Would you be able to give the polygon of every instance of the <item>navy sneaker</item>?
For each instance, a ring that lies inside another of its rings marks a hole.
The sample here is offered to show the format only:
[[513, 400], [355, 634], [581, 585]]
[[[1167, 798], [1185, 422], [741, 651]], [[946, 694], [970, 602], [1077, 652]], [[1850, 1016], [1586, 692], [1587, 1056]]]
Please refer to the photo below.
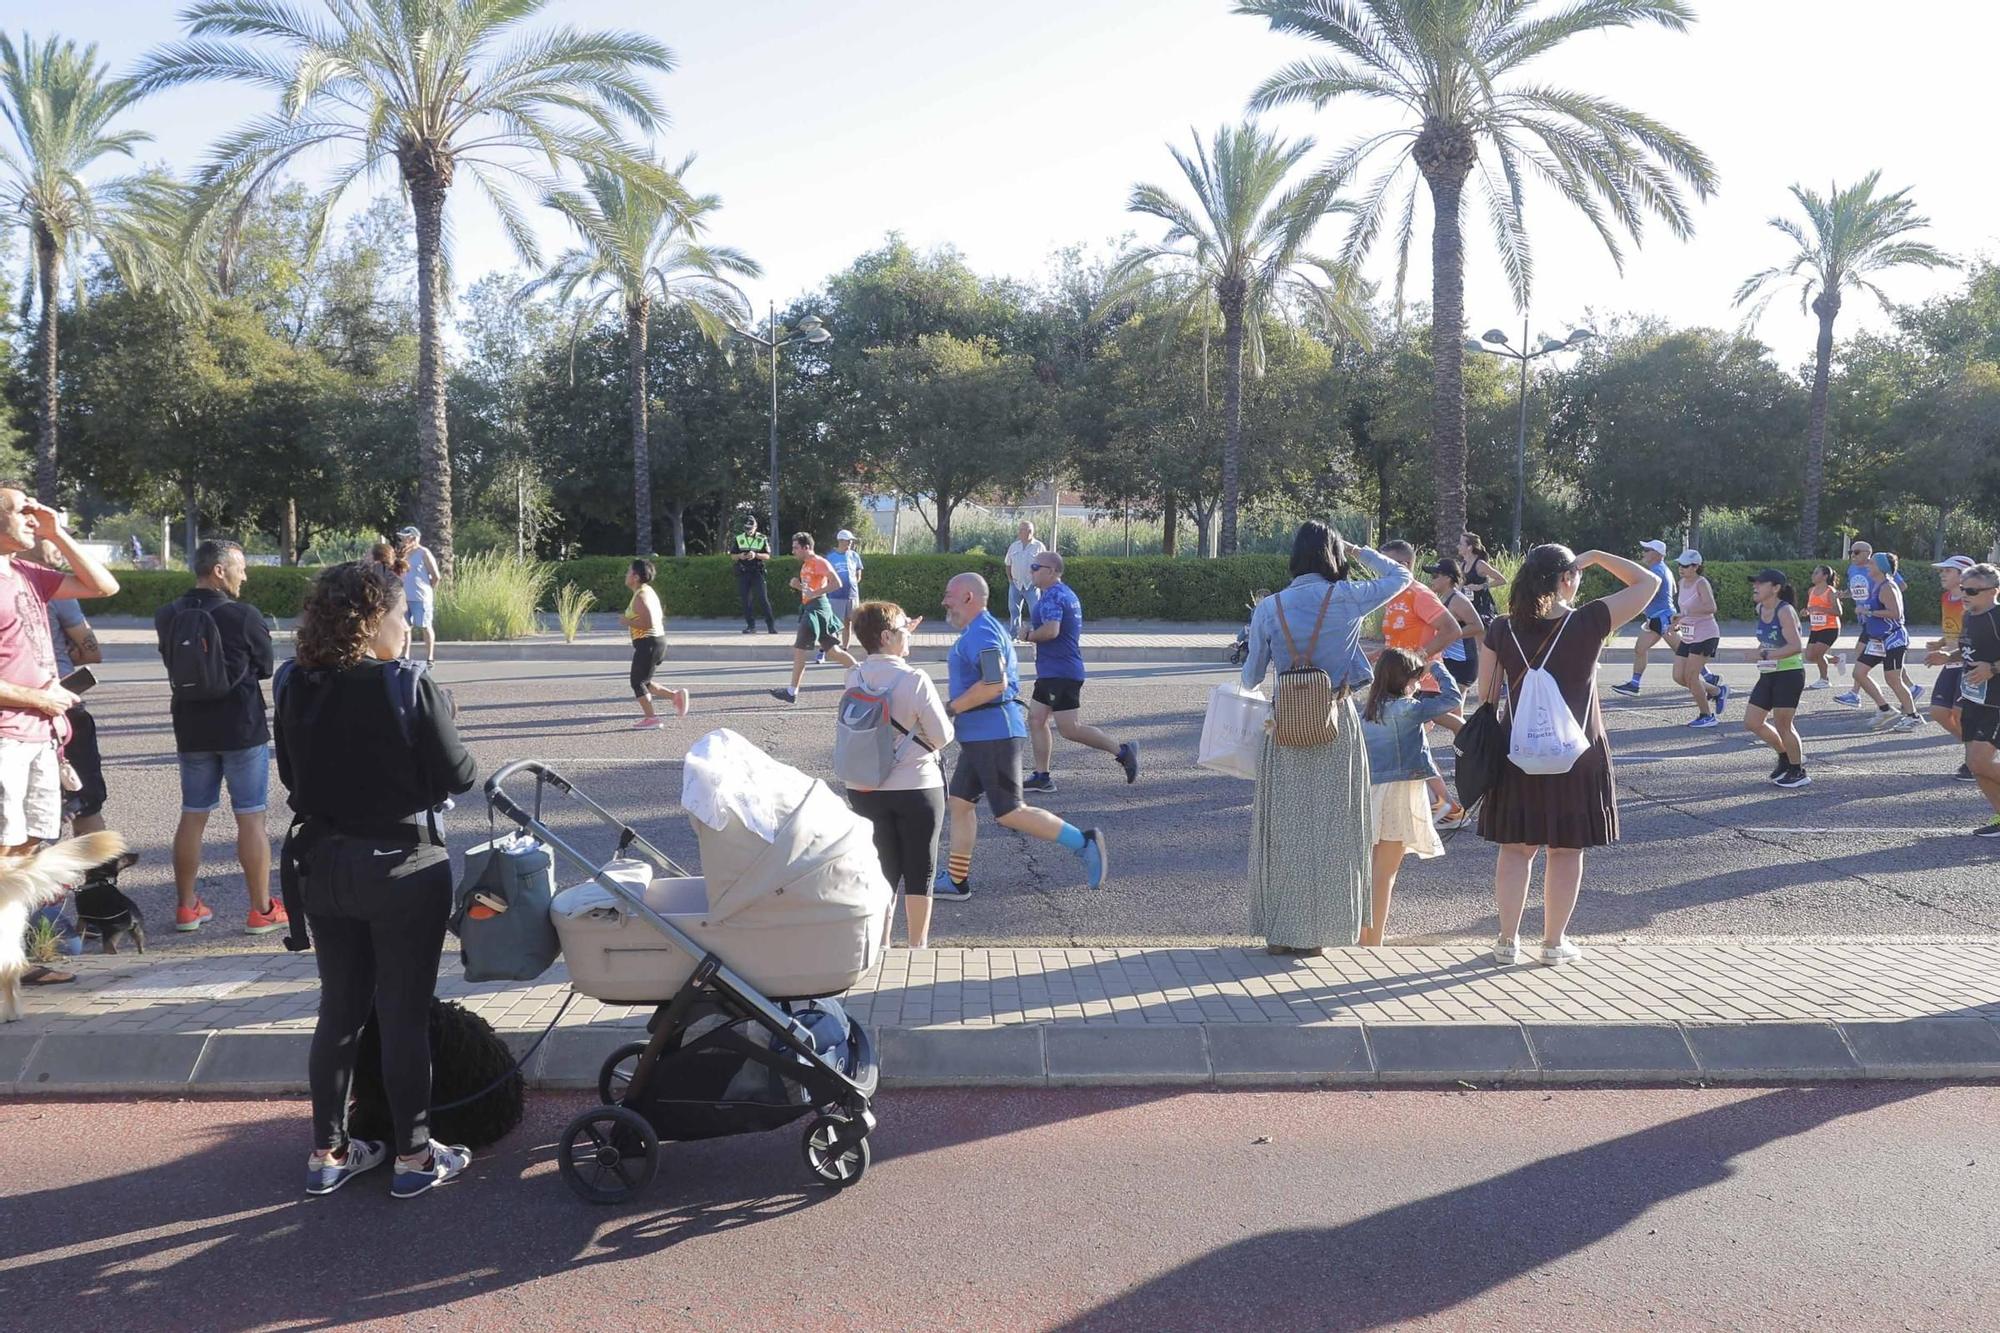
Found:
[[1987, 839], [2000, 839], [2000, 815], [1996, 815], [1990, 822], [1973, 831], [1972, 836]]
[[1633, 697], [1640, 695], [1642, 688], [1641, 683], [1635, 679], [1630, 679], [1625, 682], [1617, 684], [1612, 687], [1613, 691], [1620, 694]]
[[1127, 742], [1120, 746], [1116, 756], [1117, 761], [1124, 771], [1128, 785], [1135, 783], [1139, 770], [1138, 747], [1136, 743]]
[[972, 888], [969, 882], [951, 879], [948, 868], [940, 867], [933, 884], [932, 893], [933, 898], [961, 901], [968, 899], [972, 896]]
[[1731, 694], [1729, 685], [1717, 683], [1718, 692], [1714, 701], [1714, 707], [1718, 716], [1725, 710]]
[[1978, 781], [1966, 763], [1961, 763], [1953, 776], [1957, 780], [1967, 782]]
[[1777, 779], [1775, 785], [1782, 788], [1791, 789], [1800, 788], [1811, 784], [1812, 780], [1802, 765], [1789, 767], [1784, 775]]
[[430, 1158], [427, 1167], [407, 1168], [399, 1162], [394, 1173], [391, 1190], [392, 1197], [399, 1199], [413, 1198], [457, 1177], [471, 1162], [471, 1154], [467, 1148], [434, 1142], [430, 1146]]
[[1085, 867], [1088, 887], [1094, 890], [1101, 888], [1108, 874], [1108, 855], [1101, 831], [1095, 828], [1084, 831], [1085, 845], [1077, 852]]
[[308, 1195], [318, 1196], [332, 1193], [351, 1179], [380, 1165], [387, 1157], [386, 1146], [383, 1142], [357, 1139], [349, 1141], [345, 1155], [340, 1161], [316, 1165], [309, 1159], [306, 1190]]
[[1038, 772], [1032, 774], [1022, 782], [1023, 792], [1053, 793], [1058, 790], [1050, 773]]
[[769, 691], [770, 695], [781, 702], [789, 705], [796, 704], [798, 696], [794, 690], [786, 689], [773, 689]]
[[1690, 729], [1710, 729], [1719, 726], [1719, 722], [1715, 714], [1706, 714], [1697, 717], [1685, 725]]

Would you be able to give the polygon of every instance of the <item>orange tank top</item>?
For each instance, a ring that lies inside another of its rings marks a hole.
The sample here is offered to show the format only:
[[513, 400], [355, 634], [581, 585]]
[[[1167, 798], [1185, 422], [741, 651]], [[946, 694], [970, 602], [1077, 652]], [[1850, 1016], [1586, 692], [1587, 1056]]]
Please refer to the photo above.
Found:
[[1811, 630], [1838, 629], [1840, 624], [1838, 599], [1834, 590], [1830, 588], [1814, 588], [1809, 592], [1808, 607]]

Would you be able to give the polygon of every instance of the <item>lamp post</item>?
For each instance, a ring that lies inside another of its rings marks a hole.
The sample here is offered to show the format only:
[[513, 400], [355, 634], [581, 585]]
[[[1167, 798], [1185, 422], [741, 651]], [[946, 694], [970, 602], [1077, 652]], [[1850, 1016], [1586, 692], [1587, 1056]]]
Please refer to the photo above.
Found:
[[1574, 329], [1564, 341], [1544, 337], [1540, 348], [1529, 350], [1528, 318], [1523, 316], [1523, 344], [1519, 350], [1512, 346], [1505, 331], [1495, 328], [1486, 331], [1480, 340], [1465, 340], [1465, 351], [1497, 356], [1517, 361], [1520, 366], [1519, 409], [1511, 547], [1517, 553], [1521, 550], [1525, 483], [1525, 447], [1527, 424], [1528, 380], [1530, 362], [1538, 358], [1578, 347], [1594, 338], [1594, 332], [1584, 328]]
[[778, 350], [794, 343], [823, 344], [833, 337], [817, 316], [809, 315], [788, 335], [781, 337], [773, 303], [769, 306], [768, 336], [761, 336], [739, 327], [731, 326], [732, 336], [766, 350], [771, 358], [771, 395], [769, 449], [770, 489], [770, 532], [774, 551], [781, 539], [779, 477], [778, 396]]

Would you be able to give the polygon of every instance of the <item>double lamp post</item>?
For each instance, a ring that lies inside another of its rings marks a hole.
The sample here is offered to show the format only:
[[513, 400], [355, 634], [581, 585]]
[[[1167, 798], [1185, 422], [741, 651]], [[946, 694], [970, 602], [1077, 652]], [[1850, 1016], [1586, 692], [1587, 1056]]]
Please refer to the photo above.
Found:
[[809, 315], [801, 320], [796, 329], [783, 336], [776, 320], [774, 301], [769, 308], [768, 336], [761, 336], [740, 327], [731, 326], [731, 337], [765, 349], [770, 354], [771, 370], [770, 430], [769, 437], [769, 534], [775, 551], [781, 534], [780, 516], [778, 407], [778, 351], [795, 343], [820, 344], [830, 341], [832, 336], [817, 316]]
[[1521, 552], [1523, 520], [1529, 367], [1533, 360], [1561, 351], [1572, 350], [1591, 340], [1595, 335], [1590, 329], [1579, 328], [1571, 332], [1565, 340], [1544, 339], [1540, 348], [1529, 350], [1528, 320], [1524, 315], [1522, 347], [1517, 349], [1512, 346], [1505, 331], [1495, 328], [1486, 331], [1480, 340], [1467, 339], [1464, 344], [1466, 352], [1492, 355], [1516, 361], [1520, 364], [1519, 419], [1515, 465], [1515, 485], [1510, 550]]

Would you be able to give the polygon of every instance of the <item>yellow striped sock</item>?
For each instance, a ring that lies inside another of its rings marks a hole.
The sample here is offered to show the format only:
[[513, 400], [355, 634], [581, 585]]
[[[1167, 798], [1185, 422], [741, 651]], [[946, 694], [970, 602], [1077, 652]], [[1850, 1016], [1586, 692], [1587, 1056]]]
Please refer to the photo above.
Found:
[[972, 855], [953, 852], [948, 855], [948, 873], [953, 881], [961, 883], [968, 881]]

